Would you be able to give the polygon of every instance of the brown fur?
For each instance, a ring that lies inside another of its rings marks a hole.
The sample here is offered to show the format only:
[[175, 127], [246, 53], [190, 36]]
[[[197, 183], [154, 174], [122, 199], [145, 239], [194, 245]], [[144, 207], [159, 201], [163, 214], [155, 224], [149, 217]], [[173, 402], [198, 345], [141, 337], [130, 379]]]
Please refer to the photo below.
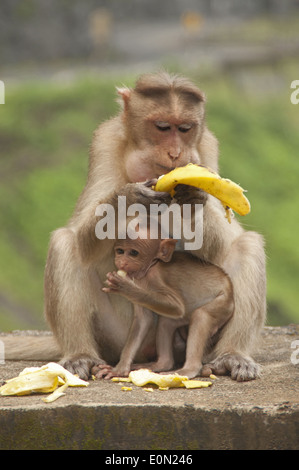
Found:
[[[101, 291], [106, 273], [113, 269], [113, 244], [109, 241], [97, 241], [94, 231], [96, 223], [95, 210], [98, 204], [105, 202], [125, 184], [155, 178], [178, 166], [183, 166], [190, 162], [204, 164], [217, 171], [218, 159], [217, 141], [205, 125], [203, 94], [188, 80], [163, 74], [144, 76], [137, 82], [137, 90], [125, 89], [118, 90], [124, 104], [118, 116], [100, 125], [95, 132], [90, 151], [89, 171], [86, 185], [79, 199], [72, 218], [65, 228], [59, 229], [52, 234], [45, 272], [45, 314], [62, 351], [62, 363], [83, 378], [88, 377], [91, 365], [101, 361], [116, 362], [125, 343], [132, 317], [132, 304], [120, 296], [108, 296]], [[211, 357], [214, 361], [211, 367], [214, 371], [230, 372], [232, 377], [238, 380], [252, 379], [258, 375], [258, 367], [249, 356], [254, 352], [254, 342], [265, 320], [265, 257], [262, 237], [255, 232], [245, 232], [235, 219], [230, 226], [224, 216], [222, 207], [215, 198], [208, 197], [204, 210], [204, 245], [195, 255], [219, 265], [230, 274], [234, 288], [235, 313], [232, 319], [225, 327]], [[152, 90], [156, 87], [161, 88], [161, 81], [169, 91], [164, 100], [152, 96]], [[170, 122], [171, 130], [160, 133], [155, 121]], [[187, 133], [180, 132], [179, 125], [186, 122], [192, 122], [193, 128]], [[137, 361], [144, 361], [143, 350], [137, 353]], [[149, 333], [148, 342], [155, 337], [154, 331]]]

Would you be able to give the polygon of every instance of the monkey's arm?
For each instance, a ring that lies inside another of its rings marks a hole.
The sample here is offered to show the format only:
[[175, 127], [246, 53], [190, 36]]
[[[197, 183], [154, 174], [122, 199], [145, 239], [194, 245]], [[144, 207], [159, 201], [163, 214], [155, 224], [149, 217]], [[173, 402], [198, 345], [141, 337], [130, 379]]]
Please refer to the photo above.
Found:
[[96, 214], [96, 210], [98, 206], [103, 205], [111, 207], [115, 218], [113, 222], [117, 231], [118, 228], [118, 197], [121, 196], [125, 202], [126, 211], [132, 204], [138, 203], [142, 205], [149, 211], [150, 205], [164, 203], [170, 205], [171, 198], [169, 194], [165, 192], [158, 192], [154, 191], [144, 183], [129, 183], [123, 186], [117, 191], [111, 181], [112, 194], [106, 199], [100, 197], [100, 188], [96, 195], [93, 189], [93, 194], [90, 195], [90, 201], [93, 197], [93, 202], [82, 210], [80, 218], [80, 225], [77, 229], [77, 235], [78, 245], [82, 260], [88, 262], [97, 251], [103, 254], [109, 252], [112, 246], [112, 241], [109, 239], [98, 240], [95, 229], [99, 218]]
[[129, 301], [136, 303], [153, 311], [160, 315], [172, 318], [183, 318], [185, 311], [184, 304], [179, 295], [173, 290], [169, 288], [161, 278], [156, 277], [155, 283], [148, 284], [145, 288], [139, 285], [127, 276], [123, 277], [120, 276], [115, 272], [107, 274], [106, 286], [102, 290], [108, 293], [116, 293], [126, 297]]
[[[235, 219], [232, 219], [230, 224], [225, 216], [225, 212], [222, 205], [217, 199], [201, 190], [184, 185], [178, 185], [178, 190], [175, 194], [175, 199], [178, 204], [182, 205], [187, 203], [194, 204], [203, 204], [203, 244], [198, 250], [192, 250], [193, 255], [211, 262], [221, 265], [224, 259], [229, 252], [232, 241], [244, 232], [244, 231]], [[191, 226], [193, 232], [196, 220], [196, 215], [194, 211], [191, 212]], [[187, 242], [190, 240], [185, 240], [183, 236], [181, 242]]]
[[194, 255], [221, 266], [230, 251], [233, 240], [244, 233], [244, 229], [238, 223], [236, 219], [232, 219], [230, 224], [225, 216], [221, 203], [211, 196], [208, 199], [203, 211], [203, 244], [201, 249], [192, 252]]

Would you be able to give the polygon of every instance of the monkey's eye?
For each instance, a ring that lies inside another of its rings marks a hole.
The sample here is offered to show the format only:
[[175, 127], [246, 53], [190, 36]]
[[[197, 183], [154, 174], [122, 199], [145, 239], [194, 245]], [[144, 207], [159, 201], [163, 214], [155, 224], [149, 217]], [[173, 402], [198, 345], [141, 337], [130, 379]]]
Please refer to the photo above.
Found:
[[190, 124], [183, 124], [179, 126], [178, 125], [178, 130], [183, 133], [185, 133], [189, 131], [192, 127], [192, 125]]
[[130, 252], [130, 256], [135, 257], [137, 257], [139, 254], [140, 253], [136, 250], [132, 249]]
[[168, 122], [156, 121], [155, 124], [156, 128], [161, 131], [166, 131], [171, 129], [170, 124]]
[[120, 248], [117, 248], [115, 251], [117, 252], [115, 253], [121, 255], [124, 254], [124, 250]]

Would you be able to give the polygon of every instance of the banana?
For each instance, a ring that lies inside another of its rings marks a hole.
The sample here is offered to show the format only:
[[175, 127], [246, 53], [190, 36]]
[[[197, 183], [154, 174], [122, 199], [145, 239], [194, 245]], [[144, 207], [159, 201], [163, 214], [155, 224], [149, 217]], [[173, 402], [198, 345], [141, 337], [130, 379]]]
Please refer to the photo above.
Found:
[[165, 375], [152, 372], [148, 369], [140, 369], [138, 370], [130, 371], [129, 378], [134, 385], [141, 387], [149, 383], [153, 383], [160, 387], [167, 387], [169, 388], [182, 387], [182, 380], [188, 380], [188, 377], [184, 376], [181, 376], [177, 374], [169, 374]]
[[183, 385], [188, 389], [200, 388], [204, 388], [208, 387], [212, 385], [212, 382], [208, 381], [192, 380], [188, 380], [186, 381], [182, 381]]
[[226, 211], [226, 216], [230, 222], [229, 208], [243, 216], [250, 212], [250, 203], [243, 193], [245, 191], [239, 185], [228, 179], [221, 178], [217, 173], [207, 167], [190, 163], [183, 167], [179, 167], [160, 177], [153, 189], [157, 191], [169, 192], [173, 198], [175, 194], [175, 187], [179, 184], [184, 184], [194, 186], [200, 188], [220, 200]]
[[127, 275], [127, 273], [123, 270], [118, 270], [117, 273], [120, 277], [126, 277]]
[[89, 386], [88, 382], [82, 380], [65, 369], [61, 365], [54, 363], [49, 363], [41, 367], [33, 367], [25, 368], [17, 377], [7, 380], [5, 384], [0, 387], [0, 395], [6, 396], [13, 395], [19, 396], [32, 394], [33, 393], [52, 393], [46, 397], [41, 399], [47, 403], [51, 402], [64, 395], [64, 393], [68, 386]]
[[171, 388], [179, 388], [184, 387], [188, 389], [197, 388], [203, 388], [211, 386], [212, 382], [208, 381], [190, 380], [185, 376], [180, 375], [176, 373], [170, 374], [159, 374], [152, 371], [148, 369], [138, 369], [140, 370], [131, 371], [129, 375], [129, 379], [133, 384], [137, 386], [142, 387], [147, 384], [156, 384], [159, 388], [159, 390], [168, 390]]

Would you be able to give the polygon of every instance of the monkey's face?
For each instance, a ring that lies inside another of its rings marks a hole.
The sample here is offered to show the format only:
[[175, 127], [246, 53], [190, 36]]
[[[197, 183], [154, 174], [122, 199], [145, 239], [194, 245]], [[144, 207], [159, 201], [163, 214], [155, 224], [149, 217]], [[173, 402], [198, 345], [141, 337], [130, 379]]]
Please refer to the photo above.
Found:
[[140, 253], [136, 250], [132, 248], [116, 247], [115, 250], [115, 265], [117, 269], [125, 271], [128, 275], [132, 275], [136, 272], [140, 272], [142, 265], [140, 258]]
[[204, 104], [201, 102], [188, 105], [177, 96], [172, 96], [163, 103], [152, 100], [144, 100], [143, 115], [137, 111], [141, 105], [134, 100], [129, 121], [133, 139], [134, 147], [126, 156], [125, 164], [128, 177], [131, 182], [143, 181], [161, 176], [180, 166], [184, 166], [189, 163], [201, 164], [198, 149], [204, 123]]
[[141, 239], [133, 240], [128, 239], [126, 240], [120, 240], [115, 244], [114, 251], [115, 255], [114, 262], [117, 270], [125, 271], [129, 277], [139, 279], [145, 275], [150, 267], [154, 264], [156, 260], [155, 256], [160, 242], [156, 240], [145, 240], [147, 239], [139, 240]]

